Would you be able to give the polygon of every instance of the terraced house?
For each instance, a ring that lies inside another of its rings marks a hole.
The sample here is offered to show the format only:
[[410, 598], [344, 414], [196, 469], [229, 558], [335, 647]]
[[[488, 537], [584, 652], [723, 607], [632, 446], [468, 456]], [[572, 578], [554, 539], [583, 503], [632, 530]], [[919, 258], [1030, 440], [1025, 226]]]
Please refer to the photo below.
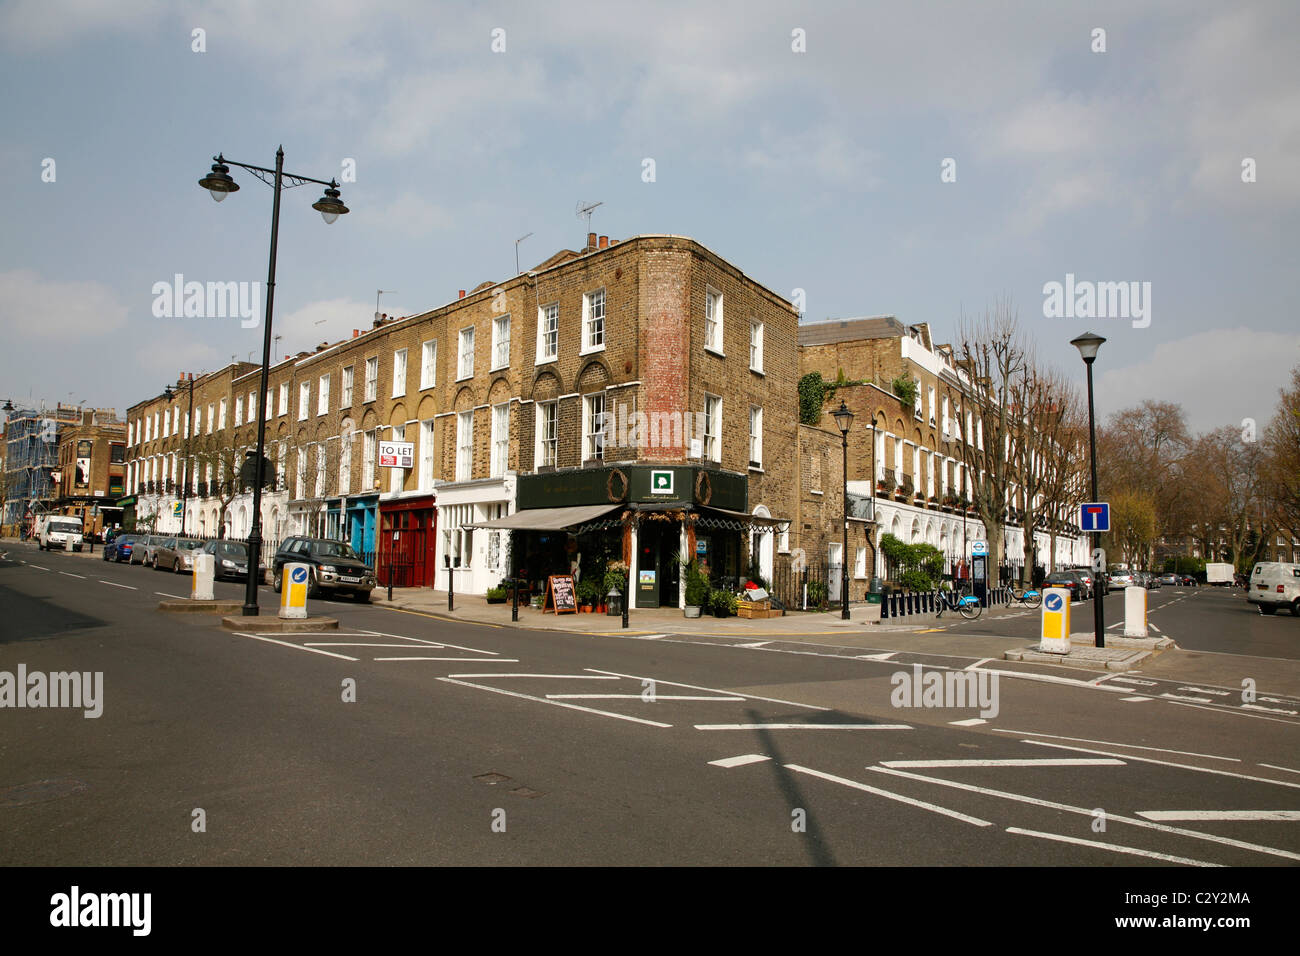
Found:
[[[582, 251], [562, 250], [533, 269], [499, 283], [484, 282], [437, 309], [400, 319], [384, 317], [347, 339], [286, 357], [270, 369], [267, 409], [268, 486], [262, 498], [264, 537], [271, 543], [296, 532], [341, 537], [375, 559], [383, 581], [391, 563], [395, 585], [453, 587], [481, 594], [508, 574], [511, 557], [535, 587], [559, 570], [598, 579], [609, 560], [620, 559], [631, 565], [638, 606], [677, 605], [683, 598], [679, 559], [695, 559], [716, 580], [733, 582], [755, 572], [770, 579], [805, 542], [820, 550], [840, 533], [838, 502], [840, 468], [828, 460], [815, 489], [801, 490], [801, 447], [838, 447], [839, 436], [797, 422], [798, 316], [791, 304], [691, 238], [645, 235], [621, 242], [590, 234]], [[180, 530], [182, 509], [189, 533], [247, 535], [252, 501], [240, 469], [256, 440], [258, 367], [238, 362], [131, 407], [128, 416], [129, 483], [138, 493], [131, 506], [166, 530]], [[410, 469], [379, 467], [380, 441], [412, 441], [416, 452]]]

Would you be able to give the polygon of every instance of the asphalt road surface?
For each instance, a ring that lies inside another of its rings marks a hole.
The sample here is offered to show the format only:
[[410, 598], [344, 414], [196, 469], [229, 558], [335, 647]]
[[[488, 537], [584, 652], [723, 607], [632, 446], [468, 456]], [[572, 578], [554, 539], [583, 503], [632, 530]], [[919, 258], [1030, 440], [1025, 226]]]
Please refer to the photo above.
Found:
[[[356, 864], [571, 865], [1293, 865], [1300, 860], [1300, 700], [1267, 695], [1248, 705], [1236, 687], [1008, 664], [999, 660], [719, 641], [680, 635], [625, 637], [490, 627], [342, 602], [313, 605], [341, 622], [338, 632], [257, 636], [223, 630], [208, 616], [159, 614], [158, 601], [188, 594], [189, 578], [4, 544], [0, 570], [0, 672], [102, 672], [102, 715], [92, 719], [76, 708], [0, 707], [0, 865]], [[1280, 615], [1237, 627], [1232, 594], [1196, 594], [1179, 604], [1170, 588], [1153, 594], [1153, 616], [1183, 645], [1222, 626], [1254, 654], [1294, 657], [1299, 622]], [[926, 699], [925, 681], [952, 681], [946, 699]], [[957, 677], [983, 699], [954, 699]], [[263, 588], [262, 613], [274, 614], [277, 596]], [[217, 597], [239, 598], [241, 585], [220, 584]]]

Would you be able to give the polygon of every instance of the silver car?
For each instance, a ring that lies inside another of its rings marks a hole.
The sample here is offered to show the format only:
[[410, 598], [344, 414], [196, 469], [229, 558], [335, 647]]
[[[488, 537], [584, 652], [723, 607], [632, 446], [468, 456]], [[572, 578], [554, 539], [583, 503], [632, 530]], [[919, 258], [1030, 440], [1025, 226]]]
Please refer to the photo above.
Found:
[[130, 560], [130, 564], [137, 564], [156, 566], [156, 557], [158, 549], [162, 547], [173, 545], [176, 540], [175, 536], [149, 534], [133, 546]]
[[205, 545], [203, 539], [189, 538], [175, 538], [168, 541], [156, 549], [152, 562], [155, 570], [169, 570], [175, 573], [193, 572], [193, 555]]

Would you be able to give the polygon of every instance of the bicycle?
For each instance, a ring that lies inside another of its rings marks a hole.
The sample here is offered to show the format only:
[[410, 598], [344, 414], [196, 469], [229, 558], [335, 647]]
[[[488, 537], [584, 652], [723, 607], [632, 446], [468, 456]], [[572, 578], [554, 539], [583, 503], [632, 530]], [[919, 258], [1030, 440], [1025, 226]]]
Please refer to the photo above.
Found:
[[941, 605], [936, 616], [941, 617], [945, 610], [951, 610], [959, 613], [968, 620], [974, 620], [981, 615], [982, 609], [979, 599], [972, 595], [959, 591], [944, 591], [939, 593]]
[[1011, 598], [1018, 604], [1031, 608], [1036, 608], [1040, 606], [1042, 597], [1041, 593], [1038, 589], [1030, 587], [1023, 590], [1017, 593], [1014, 585], [1009, 588]]

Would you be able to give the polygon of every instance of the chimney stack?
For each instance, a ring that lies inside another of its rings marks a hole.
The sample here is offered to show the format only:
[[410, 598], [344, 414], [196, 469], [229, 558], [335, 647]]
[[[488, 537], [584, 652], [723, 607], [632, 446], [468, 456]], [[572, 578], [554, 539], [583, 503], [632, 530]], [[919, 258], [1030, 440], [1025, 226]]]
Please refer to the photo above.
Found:
[[608, 247], [609, 243], [609, 236], [599, 236], [599, 248], [604, 249]]
[[360, 334], [360, 329], [352, 329], [352, 338], [357, 338]]
[[466, 290], [462, 289], [458, 291], [458, 299], [463, 299], [466, 294]]
[[597, 234], [594, 232], [589, 232], [587, 236], [587, 242], [586, 251], [592, 251], [596, 249], [597, 245]]

